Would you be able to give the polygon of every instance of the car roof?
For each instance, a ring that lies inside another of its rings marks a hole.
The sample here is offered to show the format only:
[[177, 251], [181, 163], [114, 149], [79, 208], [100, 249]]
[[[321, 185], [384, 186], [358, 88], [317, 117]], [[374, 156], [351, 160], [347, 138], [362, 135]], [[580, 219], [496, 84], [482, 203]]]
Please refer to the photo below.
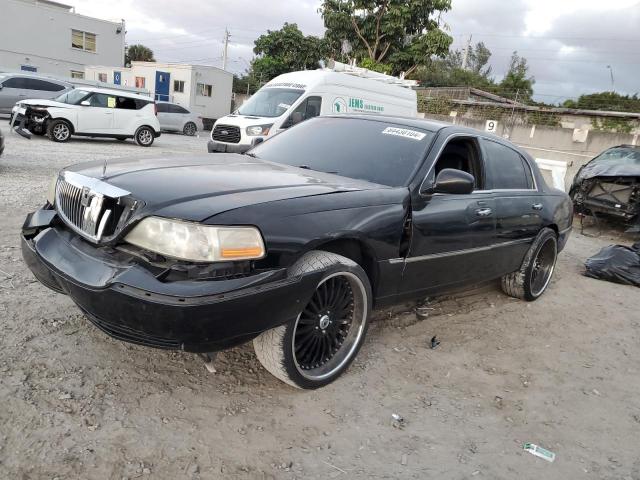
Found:
[[131, 98], [143, 100], [148, 101], [152, 101], [152, 98], [148, 96], [138, 94], [124, 90], [110, 89], [98, 87], [93, 87], [87, 86], [81, 85], [83, 86], [77, 86], [75, 90], [82, 90], [90, 92], [100, 93], [104, 93], [110, 95], [114, 95]]
[[18, 72], [0, 72], [0, 78], [7, 77], [14, 77], [29, 78], [52, 82], [62, 84], [69, 86], [73, 86], [70, 82], [53, 77], [44, 75], [24, 73]]

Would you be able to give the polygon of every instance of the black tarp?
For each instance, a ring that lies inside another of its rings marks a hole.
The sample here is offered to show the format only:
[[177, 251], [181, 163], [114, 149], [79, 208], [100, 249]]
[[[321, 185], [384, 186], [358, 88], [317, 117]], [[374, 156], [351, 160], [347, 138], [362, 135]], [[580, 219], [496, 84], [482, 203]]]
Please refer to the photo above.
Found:
[[611, 245], [602, 249], [599, 253], [588, 259], [585, 263], [586, 270], [585, 275], [590, 277], [626, 285], [630, 285], [640, 287], [640, 241], [631, 247], [619, 245]]

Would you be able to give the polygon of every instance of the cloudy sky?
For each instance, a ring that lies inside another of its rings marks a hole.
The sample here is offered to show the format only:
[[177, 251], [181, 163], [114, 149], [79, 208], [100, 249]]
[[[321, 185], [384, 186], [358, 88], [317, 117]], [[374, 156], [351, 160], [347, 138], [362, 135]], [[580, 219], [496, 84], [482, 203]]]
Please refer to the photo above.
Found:
[[[454, 39], [454, 48], [463, 49], [470, 34], [474, 42], [483, 41], [493, 53], [491, 61], [495, 77], [499, 80], [507, 68], [511, 53], [515, 50], [528, 59], [531, 73], [536, 79], [535, 91], [537, 99], [552, 102], [586, 93], [612, 89], [611, 70], [616, 91], [631, 94], [640, 92], [640, 0], [471, 0], [453, 0], [453, 9], [443, 17]], [[228, 68], [236, 73], [246, 70], [252, 57], [253, 40], [268, 29], [279, 29], [284, 22], [297, 23], [305, 34], [322, 35], [324, 28], [317, 10], [319, 0], [209, 0], [205, 2], [192, 0], [72, 0], [77, 12], [107, 19], [126, 19], [128, 44], [142, 43], [152, 48], [158, 61], [189, 62], [220, 66], [222, 62], [222, 44], [225, 28], [229, 29], [231, 36]]]

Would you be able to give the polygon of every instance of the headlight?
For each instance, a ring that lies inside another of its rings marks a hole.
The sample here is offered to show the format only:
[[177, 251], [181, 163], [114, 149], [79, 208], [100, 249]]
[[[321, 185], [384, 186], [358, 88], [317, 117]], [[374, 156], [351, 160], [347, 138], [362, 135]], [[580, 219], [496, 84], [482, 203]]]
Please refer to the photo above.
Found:
[[251, 126], [246, 129], [246, 131], [247, 135], [252, 136], [264, 135], [268, 135], [271, 127], [272, 127], [272, 124], [269, 125]]
[[55, 201], [56, 189], [59, 175], [57, 173], [51, 180], [50, 184], [49, 185], [46, 198], [50, 205], [55, 205]]
[[125, 238], [128, 243], [169, 257], [196, 262], [211, 262], [258, 259], [265, 257], [265, 249], [262, 237], [258, 229], [254, 227], [233, 227], [211, 226], [188, 222], [157, 217], [148, 217], [140, 222]]

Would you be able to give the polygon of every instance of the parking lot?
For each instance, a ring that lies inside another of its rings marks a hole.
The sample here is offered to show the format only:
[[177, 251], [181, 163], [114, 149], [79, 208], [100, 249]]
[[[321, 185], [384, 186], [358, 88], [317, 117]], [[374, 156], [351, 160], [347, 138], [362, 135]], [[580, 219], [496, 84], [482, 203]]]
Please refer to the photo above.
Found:
[[[51, 292], [36, 281], [21, 260], [19, 234], [25, 215], [42, 204], [52, 175], [67, 164], [129, 156], [149, 156], [205, 153], [207, 138], [163, 134], [151, 148], [142, 148], [129, 141], [76, 139], [60, 145], [40, 136], [27, 140], [9, 132], [3, 119], [0, 127], [7, 137], [5, 154], [0, 158], [0, 317], [2, 321], [0, 367], [0, 477], [28, 479], [219, 478], [335, 478], [640, 479], [640, 457], [637, 442], [640, 425], [640, 296], [637, 289], [583, 277], [583, 262], [608, 243], [631, 243], [612, 230], [585, 237], [577, 227], [560, 259], [550, 289], [539, 301], [529, 304], [504, 296], [496, 284], [483, 287], [473, 293], [428, 301], [419, 320], [411, 306], [378, 313], [362, 351], [347, 374], [325, 388], [311, 392], [292, 389], [262, 370], [249, 344], [220, 354], [216, 364], [219, 373], [209, 374], [195, 355], [154, 350], [114, 341], [88, 323], [69, 299]], [[556, 452], [556, 461], [550, 464], [522, 450], [527, 441]], [[442, 344], [431, 349], [434, 335]]]

